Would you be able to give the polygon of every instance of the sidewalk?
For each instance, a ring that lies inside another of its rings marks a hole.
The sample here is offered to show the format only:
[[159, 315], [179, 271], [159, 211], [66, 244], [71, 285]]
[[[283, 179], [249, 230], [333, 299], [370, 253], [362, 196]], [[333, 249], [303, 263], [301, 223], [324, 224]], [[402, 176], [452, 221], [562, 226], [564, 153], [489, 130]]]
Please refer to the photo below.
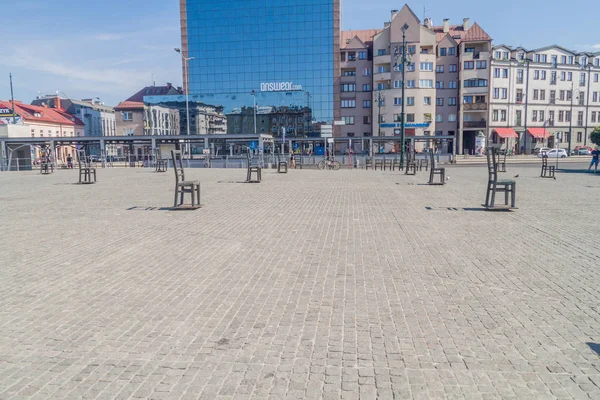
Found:
[[[536, 156], [532, 155], [523, 156], [519, 155], [520, 156], [510, 156], [506, 158], [506, 164], [526, 164], [530, 163], [534, 164], [541, 163], [541, 159]], [[457, 156], [456, 160], [456, 164], [461, 165], [485, 165], [487, 161], [485, 156]], [[566, 163], [583, 163], [591, 161], [591, 156], [571, 156], [567, 158], [562, 158], [558, 160], [559, 164]], [[550, 162], [556, 162], [556, 158], [551, 158]]]

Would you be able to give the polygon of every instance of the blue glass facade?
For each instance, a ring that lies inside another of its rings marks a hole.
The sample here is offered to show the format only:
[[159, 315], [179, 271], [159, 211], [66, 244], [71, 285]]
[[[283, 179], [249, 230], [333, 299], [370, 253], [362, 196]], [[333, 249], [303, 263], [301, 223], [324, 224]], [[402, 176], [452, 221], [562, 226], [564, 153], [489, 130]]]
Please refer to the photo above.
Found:
[[[189, 85], [191, 98], [199, 102], [223, 107], [224, 114], [228, 115], [228, 133], [247, 133], [247, 124], [243, 121], [237, 123], [238, 128], [234, 128], [235, 117], [242, 118], [253, 108], [255, 100], [261, 114], [273, 114], [271, 119], [291, 114], [304, 121], [295, 120], [286, 132], [288, 136], [305, 136], [317, 133], [313, 127], [323, 123], [331, 123], [335, 117], [335, 72], [340, 62], [335, 58], [339, 53], [339, 0], [186, 0], [182, 16], [182, 41], [184, 53], [193, 58], [189, 63]], [[276, 129], [272, 123], [270, 128], [265, 125], [260, 130], [277, 135]]]

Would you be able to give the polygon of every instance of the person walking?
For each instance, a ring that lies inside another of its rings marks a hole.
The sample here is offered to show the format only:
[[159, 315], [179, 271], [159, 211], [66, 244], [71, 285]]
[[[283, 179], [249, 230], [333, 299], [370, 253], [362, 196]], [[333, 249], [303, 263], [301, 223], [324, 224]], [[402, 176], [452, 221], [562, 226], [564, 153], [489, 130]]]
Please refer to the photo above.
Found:
[[296, 169], [296, 163], [295, 156], [293, 152], [290, 152], [290, 168]]
[[594, 173], [597, 173], [599, 161], [600, 159], [600, 151], [598, 146], [596, 146], [595, 150], [594, 150], [591, 152], [592, 158], [588, 171], [591, 172], [591, 169], [593, 165], [595, 168]]
[[72, 160], [73, 161], [71, 156], [70, 153], [67, 157], [67, 168], [69, 169], [73, 169], [73, 164]]

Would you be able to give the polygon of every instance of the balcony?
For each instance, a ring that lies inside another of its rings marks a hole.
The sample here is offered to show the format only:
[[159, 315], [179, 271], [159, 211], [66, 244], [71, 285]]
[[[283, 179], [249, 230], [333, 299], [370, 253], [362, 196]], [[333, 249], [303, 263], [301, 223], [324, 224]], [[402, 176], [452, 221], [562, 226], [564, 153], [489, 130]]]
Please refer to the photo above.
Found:
[[487, 110], [488, 106], [487, 103], [467, 103], [463, 104], [463, 109], [466, 111], [482, 111]]
[[390, 81], [391, 79], [391, 72], [389, 71], [385, 71], [387, 72], [378, 72], [374, 74], [374, 81]]
[[344, 76], [341, 76], [341, 83], [352, 83], [356, 82], [356, 75], [348, 75]]
[[389, 54], [387, 55], [379, 55], [374, 57], [373, 62], [374, 65], [379, 64], [390, 64], [391, 62], [391, 58]]
[[522, 78], [517, 78], [517, 82], [515, 83], [519, 84], [523, 84], [524, 83], [524, 79]]
[[483, 120], [481, 121], [464, 121], [463, 123], [463, 127], [466, 128], [486, 128], [487, 126], [487, 121]]

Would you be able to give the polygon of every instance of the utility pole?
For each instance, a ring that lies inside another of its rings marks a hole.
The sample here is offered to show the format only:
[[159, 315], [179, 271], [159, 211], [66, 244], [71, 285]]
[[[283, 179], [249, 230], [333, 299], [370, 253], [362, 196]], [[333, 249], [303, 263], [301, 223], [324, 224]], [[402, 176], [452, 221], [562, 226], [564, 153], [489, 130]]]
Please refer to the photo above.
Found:
[[401, 118], [401, 165], [404, 166], [405, 150], [405, 110], [405, 90], [406, 86], [405, 79], [405, 72], [408, 61], [407, 55], [406, 36], [406, 32], [409, 27], [406, 23], [402, 28], [402, 52], [401, 56], [402, 60], [402, 66], [401, 70], [402, 74], [402, 89]]
[[569, 154], [570, 156], [571, 146], [572, 127], [573, 113], [573, 100], [575, 96], [574, 87], [574, 83], [572, 82], [571, 92], [571, 96], [569, 125], [568, 142]]
[[12, 73], [9, 73], [10, 87], [11, 93], [12, 111], [11, 109], [13, 116], [13, 124], [16, 124], [15, 106], [14, 99], [13, 86], [12, 77]]

